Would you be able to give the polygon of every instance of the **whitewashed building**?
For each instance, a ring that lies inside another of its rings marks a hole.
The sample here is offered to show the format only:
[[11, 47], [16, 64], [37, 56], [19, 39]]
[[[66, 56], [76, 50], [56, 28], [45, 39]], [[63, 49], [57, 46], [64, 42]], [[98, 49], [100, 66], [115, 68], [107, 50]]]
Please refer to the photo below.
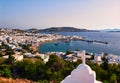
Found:
[[101, 56], [94, 56], [94, 61], [97, 62], [101, 62], [102, 61]]
[[120, 63], [120, 56], [119, 56], [114, 60], [118, 63]]
[[83, 51], [82, 54], [82, 59], [83, 63], [81, 64], [75, 69], [71, 72], [71, 75], [69, 75], [62, 81], [60, 82], [63, 83], [103, 83], [101, 82], [96, 80], [96, 75], [95, 71], [94, 71], [86, 64], [85, 63], [85, 51]]
[[94, 56], [94, 61], [97, 62], [102, 62], [102, 58], [104, 55], [103, 51], [102, 53], [96, 53]]

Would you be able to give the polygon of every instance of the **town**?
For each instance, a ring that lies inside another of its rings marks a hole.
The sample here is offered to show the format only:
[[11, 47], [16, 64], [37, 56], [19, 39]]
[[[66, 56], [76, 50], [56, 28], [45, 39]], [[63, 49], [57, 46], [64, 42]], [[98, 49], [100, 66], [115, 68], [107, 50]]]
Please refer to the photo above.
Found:
[[[66, 41], [64, 42], [69, 41], [66, 39], [69, 39], [80, 40], [84, 38], [80, 36], [64, 36], [57, 34], [48, 34], [32, 33], [20, 30], [14, 29], [0, 29], [0, 56], [4, 59], [8, 59], [10, 55], [14, 57], [16, 61], [20, 61], [24, 59], [26, 57], [32, 58], [37, 57], [41, 57], [45, 63], [48, 62], [50, 54], [54, 54], [63, 59], [71, 62], [77, 62], [77, 60], [81, 59], [82, 55], [82, 51], [77, 50], [75, 51], [66, 51], [66, 53], [62, 52], [50, 52], [43, 54], [39, 53], [38, 50], [37, 51], [39, 45], [46, 42], [55, 41], [61, 40], [62, 41]], [[109, 65], [110, 64], [119, 64], [120, 62], [120, 56], [112, 54], [108, 54], [101, 52], [102, 53], [98, 53], [92, 54], [94, 53], [87, 53], [86, 51], [86, 57], [87, 61], [93, 62], [95, 63], [102, 64], [106, 59]]]

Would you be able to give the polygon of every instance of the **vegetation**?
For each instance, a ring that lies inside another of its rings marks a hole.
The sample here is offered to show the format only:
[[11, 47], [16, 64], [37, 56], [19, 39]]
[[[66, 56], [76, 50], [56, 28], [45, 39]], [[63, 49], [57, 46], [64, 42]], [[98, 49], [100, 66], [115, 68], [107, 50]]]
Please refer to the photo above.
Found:
[[69, 50], [67, 50], [66, 55], [72, 54], [73, 52]]
[[[38, 59], [38, 57], [33, 60], [29, 59], [31, 58], [23, 59], [25, 60], [18, 62], [20, 61], [16, 62], [12, 62], [12, 60], [15, 60], [10, 56], [8, 60], [9, 63], [2, 63], [1, 61], [0, 70], [0, 76], [5, 77], [7, 77], [27, 79], [38, 82], [43, 83], [50, 83], [50, 81], [54, 83], [60, 83], [61, 79], [62, 80], [71, 73], [71, 71], [77, 67], [81, 62], [81, 60], [79, 60], [76, 62], [71, 62], [64, 60], [63, 60], [55, 55], [50, 55], [50, 57], [49, 61], [45, 64], [40, 57]], [[103, 81], [105, 83], [116, 83], [120, 82], [120, 64], [118, 65], [112, 64], [114, 65], [107, 64], [105, 61], [103, 64], [99, 65], [95, 63], [92, 63], [88, 62], [87, 64], [95, 71], [97, 75], [96, 75], [97, 80]]]
[[21, 48], [27, 51], [30, 51], [30, 48], [31, 44], [19, 44], [19, 46], [23, 47]]
[[13, 49], [12, 49], [7, 45], [2, 42], [2, 46], [0, 46], [0, 56], [9, 55], [13, 55], [14, 53]]

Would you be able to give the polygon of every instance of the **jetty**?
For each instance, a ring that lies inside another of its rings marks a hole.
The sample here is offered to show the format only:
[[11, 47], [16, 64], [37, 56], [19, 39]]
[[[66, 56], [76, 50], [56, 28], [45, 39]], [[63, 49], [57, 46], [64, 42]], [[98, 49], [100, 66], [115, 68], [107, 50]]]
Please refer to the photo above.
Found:
[[94, 43], [95, 42], [99, 43], [108, 44], [108, 42], [97, 40], [90, 40], [82, 39], [82, 41], [85, 41], [89, 43]]
[[95, 40], [94, 41], [94, 42], [103, 43], [104, 44], [108, 44], [108, 42], [101, 41]]
[[94, 42], [98, 43], [107, 44], [109, 43], [104, 41], [98, 40], [96, 40], [86, 39], [82, 37], [78, 36], [71, 36], [67, 37], [63, 37], [58, 40], [65, 42], [70, 42], [71, 40], [76, 41], [82, 41], [85, 42], [83, 41], [90, 43], [94, 43]]

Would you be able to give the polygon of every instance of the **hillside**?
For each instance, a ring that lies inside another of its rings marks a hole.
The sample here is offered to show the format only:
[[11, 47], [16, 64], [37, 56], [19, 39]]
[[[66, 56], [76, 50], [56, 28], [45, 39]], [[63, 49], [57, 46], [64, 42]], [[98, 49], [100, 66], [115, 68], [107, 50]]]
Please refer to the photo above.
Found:
[[0, 77], [0, 83], [35, 83], [35, 82], [25, 79], [16, 79], [8, 78]]
[[31, 28], [33, 29], [29, 29], [25, 30], [26, 32], [35, 33], [39, 32], [39, 29]]
[[72, 27], [52, 27], [50, 28], [39, 30], [41, 32], [88, 32], [90, 30], [84, 29], [80, 29]]

